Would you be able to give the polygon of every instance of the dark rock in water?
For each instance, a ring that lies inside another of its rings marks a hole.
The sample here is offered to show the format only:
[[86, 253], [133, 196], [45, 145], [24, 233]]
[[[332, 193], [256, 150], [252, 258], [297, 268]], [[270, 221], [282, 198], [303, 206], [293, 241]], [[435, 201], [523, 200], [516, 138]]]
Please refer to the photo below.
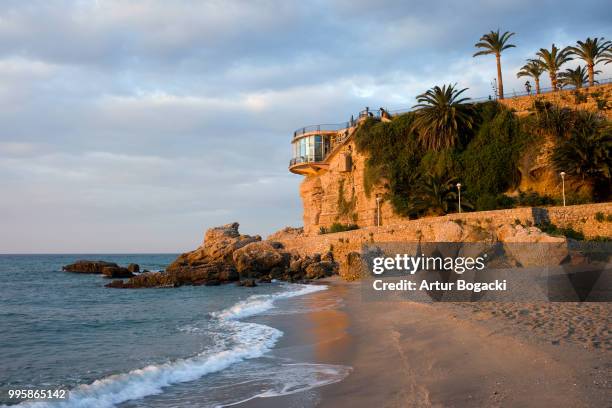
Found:
[[157, 288], [176, 287], [181, 286], [174, 276], [158, 272], [153, 273], [149, 272], [138, 275], [131, 278], [126, 281], [120, 280], [115, 280], [104, 286], [112, 288]]
[[138, 264], [132, 263], [131, 263], [127, 266], [127, 270], [131, 272], [132, 273], [138, 273], [140, 272], [140, 268]]
[[265, 278], [260, 278], [258, 281], [258, 283], [271, 283], [271, 278], [267, 277], [263, 277]]
[[106, 287], [119, 288], [124, 288], [124, 281], [122, 280], [113, 280], [113, 281], [105, 285]]
[[209, 280], [204, 283], [205, 286], [218, 286], [222, 283], [218, 280]]
[[97, 274], [102, 274], [104, 268], [109, 267], [113, 267], [117, 268], [119, 267], [116, 263], [100, 261], [79, 260], [72, 264], [66, 265], [62, 267], [63, 271], [78, 273]]
[[245, 279], [238, 282], [237, 281], [237, 286], [250, 287], [254, 287], [258, 286], [255, 281], [254, 279]]
[[102, 269], [102, 273], [105, 277], [112, 278], [129, 278], [135, 275], [127, 268], [115, 266], [107, 266]]

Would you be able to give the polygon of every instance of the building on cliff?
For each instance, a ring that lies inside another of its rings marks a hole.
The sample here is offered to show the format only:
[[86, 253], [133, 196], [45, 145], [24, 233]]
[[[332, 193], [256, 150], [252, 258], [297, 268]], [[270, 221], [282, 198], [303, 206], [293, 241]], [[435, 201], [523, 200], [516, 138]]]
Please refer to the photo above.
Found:
[[[304, 176], [299, 190], [303, 204], [303, 218], [304, 232], [308, 235], [317, 235], [321, 228], [329, 228], [333, 223], [354, 224], [360, 227], [395, 224], [406, 219], [394, 213], [390, 202], [385, 200], [387, 183], [383, 180], [366, 192], [364, 184], [367, 156], [357, 151], [353, 136], [359, 124], [367, 117], [374, 116], [384, 121], [389, 119], [389, 114], [383, 110], [373, 111], [366, 109], [360, 113], [357, 119], [338, 124], [316, 125], [304, 127], [295, 131], [292, 140], [292, 157], [288, 167], [291, 172]], [[612, 109], [608, 108], [612, 90], [612, 83], [608, 78], [596, 86], [582, 91], [570, 89], [562, 91], [512, 97], [499, 101], [520, 116], [529, 114], [535, 99], [567, 108], [592, 111], [611, 119]], [[550, 158], [554, 145], [546, 139], [539, 145], [534, 147], [522, 158], [519, 167], [522, 176], [519, 191], [532, 191], [544, 195], [558, 190], [558, 175], [550, 165]], [[406, 110], [392, 112], [396, 114], [410, 111]]]
[[397, 218], [389, 204], [377, 199], [384, 193], [384, 186], [376, 186], [366, 195], [363, 182], [366, 157], [357, 151], [352, 137], [360, 122], [368, 117], [376, 116], [386, 120], [384, 109], [373, 113], [367, 108], [359, 113], [358, 119], [338, 124], [315, 125], [302, 128], [294, 132], [292, 142], [292, 156], [289, 166], [291, 172], [305, 176], [300, 187], [300, 195], [302, 199], [304, 210], [303, 214], [304, 232], [309, 235], [318, 234], [321, 228], [328, 228], [334, 223], [355, 224], [361, 227], [389, 223]]

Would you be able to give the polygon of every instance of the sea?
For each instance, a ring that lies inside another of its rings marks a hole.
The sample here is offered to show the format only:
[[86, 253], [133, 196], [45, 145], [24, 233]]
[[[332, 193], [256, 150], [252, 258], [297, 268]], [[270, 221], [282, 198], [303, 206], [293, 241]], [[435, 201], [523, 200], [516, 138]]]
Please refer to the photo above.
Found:
[[[112, 407], [223, 407], [237, 405], [255, 398], [263, 398], [299, 393], [340, 381], [350, 373], [350, 367], [304, 361], [304, 357], [293, 359], [287, 353], [275, 354], [275, 348], [285, 333], [274, 326], [275, 316], [295, 315], [296, 322], [315, 307], [305, 299], [328, 288], [324, 285], [305, 285], [276, 282], [249, 288], [226, 285], [213, 287], [197, 286], [157, 289], [112, 289], [103, 287], [109, 281], [102, 276], [63, 272], [60, 267], [80, 259], [112, 261], [122, 265], [135, 263], [150, 271], [161, 271], [176, 258], [176, 254], [80, 255], [0, 255], [0, 407], [78, 407], [89, 408]], [[9, 390], [67, 390], [68, 399], [44, 400], [9, 399]]]

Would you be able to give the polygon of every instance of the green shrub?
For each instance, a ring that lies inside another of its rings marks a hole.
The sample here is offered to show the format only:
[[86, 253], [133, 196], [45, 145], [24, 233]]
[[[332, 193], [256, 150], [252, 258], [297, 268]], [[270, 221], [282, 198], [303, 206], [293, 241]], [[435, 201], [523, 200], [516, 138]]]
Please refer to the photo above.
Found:
[[537, 227], [544, 232], [550, 235], [555, 236], [562, 236], [567, 238], [577, 240], [581, 240], [579, 241], [585, 240], [584, 233], [577, 231], [570, 227], [566, 228], [560, 228], [550, 222], [546, 223], [538, 224]]
[[340, 179], [338, 187], [338, 201], [337, 205], [339, 214], [347, 216], [353, 215], [353, 213], [356, 203], [356, 199], [354, 187], [351, 192], [351, 196], [350, 200], [346, 200], [345, 195], [344, 189], [345, 179]]
[[321, 226], [319, 229], [319, 234], [321, 235], [325, 234], [334, 233], [359, 229], [359, 226], [358, 226], [354, 224], [349, 224], [333, 223], [329, 228]]
[[497, 201], [496, 196], [487, 193], [479, 196], [476, 201], [476, 211], [484, 211], [497, 209]]
[[573, 92], [574, 97], [574, 101], [576, 105], [580, 104], [581, 103], [587, 102], [588, 98], [587, 95], [577, 90]]
[[515, 186], [520, 180], [517, 164], [521, 152], [529, 137], [521, 128], [518, 118], [508, 110], [501, 110], [492, 119], [483, 121], [474, 138], [468, 145], [465, 151], [461, 153], [460, 160], [462, 167], [461, 177], [473, 196], [489, 209], [493, 202], [492, 198], [481, 197], [485, 195], [496, 196]]
[[[573, 178], [582, 177], [593, 186], [594, 197], [572, 197], [572, 192], [567, 192], [568, 201], [574, 203], [595, 199], [603, 202], [611, 197], [610, 184], [612, 125], [596, 113], [581, 112], [559, 107], [539, 98], [533, 104], [534, 114], [520, 118], [496, 101], [472, 105], [474, 128], [462, 130], [457, 146], [437, 151], [427, 150], [419, 142], [414, 126], [414, 112], [396, 116], [388, 123], [371, 118], [361, 123], [354, 136], [357, 150], [368, 155], [365, 165], [363, 187], [367, 196], [371, 195], [374, 186], [385, 180], [386, 199], [391, 204], [396, 214], [412, 218], [429, 214], [456, 211], [456, 188], [448, 188], [446, 181], [453, 180], [462, 184], [462, 209], [490, 210], [523, 206], [544, 206], [557, 204], [554, 199], [531, 192], [523, 193], [514, 198], [504, 194], [520, 185], [520, 175], [518, 164], [527, 147], [533, 147], [534, 142], [549, 135], [557, 137], [557, 145], [553, 155], [556, 171], [564, 171]], [[354, 204], [352, 195], [350, 200], [341, 197], [338, 204], [341, 213], [351, 214]], [[578, 91], [579, 98], [586, 98], [586, 94]]]
[[603, 222], [605, 220], [605, 216], [603, 212], [597, 212], [594, 217], [596, 221], [601, 222]]
[[517, 201], [518, 206], [534, 207], [543, 206], [548, 206], [556, 204], [556, 201], [552, 197], [544, 195], [544, 196], [532, 191], [527, 192], [520, 192]]
[[597, 107], [598, 110], [602, 111], [607, 109], [607, 100], [598, 98], [599, 99], [595, 99]]
[[334, 223], [330, 226], [329, 231], [329, 233], [334, 233], [353, 230], [359, 229], [359, 226], [358, 226], [354, 224], [348, 224]]
[[[603, 236], [597, 236], [592, 238], [586, 239], [586, 241], [595, 242], [612, 242], [612, 238], [611, 237]], [[606, 257], [601, 260], [608, 260], [608, 257]]]

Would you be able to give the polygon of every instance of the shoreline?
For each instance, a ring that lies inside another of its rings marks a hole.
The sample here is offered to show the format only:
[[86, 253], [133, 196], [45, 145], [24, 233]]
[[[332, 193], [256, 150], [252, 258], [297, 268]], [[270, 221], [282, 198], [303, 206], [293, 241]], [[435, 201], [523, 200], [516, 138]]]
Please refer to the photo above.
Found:
[[[537, 330], [510, 317], [514, 312], [524, 320], [532, 316], [521, 312], [527, 305], [471, 303], [464, 304], [361, 301], [360, 282], [346, 282], [334, 278], [322, 280], [330, 289], [307, 296], [312, 304], [334, 297], [341, 299], [339, 308], [310, 311], [299, 317], [283, 321], [274, 316], [263, 318], [286, 333], [273, 350], [274, 355], [298, 356], [309, 362], [352, 366], [352, 372], [343, 380], [337, 383], [289, 395], [254, 399], [235, 406], [243, 408], [301, 406], [333, 407], [337, 406], [366, 407], [419, 407], [438, 406], [469, 407], [483, 406], [560, 407], [603, 407], [610, 399], [610, 337], [605, 328], [599, 334], [603, 347], [577, 341], [550, 341], [544, 329]], [[546, 306], [549, 321], [573, 327], [571, 319], [593, 317], [595, 325], [607, 325], [604, 319], [610, 316], [610, 305], [606, 303], [577, 305], [568, 303]], [[546, 305], [530, 305], [536, 311]]]

